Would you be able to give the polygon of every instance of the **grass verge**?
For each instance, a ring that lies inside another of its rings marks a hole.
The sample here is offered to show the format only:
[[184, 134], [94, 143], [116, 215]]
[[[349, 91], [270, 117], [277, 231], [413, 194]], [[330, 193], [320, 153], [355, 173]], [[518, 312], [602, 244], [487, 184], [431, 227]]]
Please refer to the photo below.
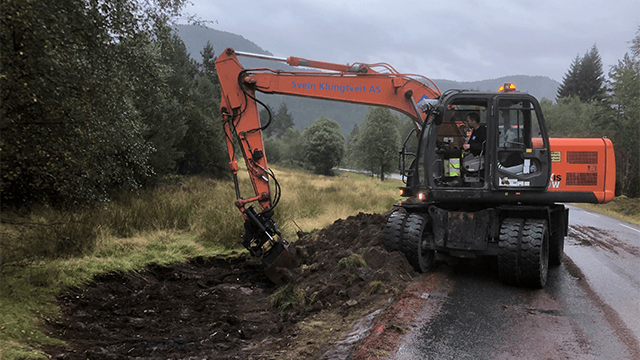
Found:
[[599, 213], [624, 221], [637, 225], [640, 225], [640, 198], [629, 198], [623, 195], [615, 198], [609, 203], [605, 204], [583, 204], [577, 203], [572, 205], [580, 207], [587, 210]]
[[[65, 346], [62, 342], [50, 336], [46, 325], [59, 319], [60, 310], [55, 304], [55, 298], [65, 292], [87, 285], [96, 275], [112, 272], [137, 272], [152, 264], [169, 265], [185, 261], [195, 256], [230, 256], [246, 250], [239, 248], [240, 236], [244, 231], [242, 218], [234, 204], [235, 193], [231, 182], [192, 177], [155, 190], [124, 194], [98, 209], [84, 209], [72, 212], [62, 212], [44, 207], [25, 213], [1, 213], [0, 229], [0, 360], [48, 358], [42, 349], [47, 346]], [[298, 171], [276, 168], [275, 172], [284, 190], [275, 218], [286, 238], [294, 239], [298, 230], [308, 231], [328, 226], [339, 218], [345, 218], [361, 211], [370, 213], [386, 211], [399, 200], [396, 189], [402, 183], [394, 180], [381, 182], [362, 175], [346, 174], [336, 177], [317, 176]], [[276, 307], [282, 309], [304, 303], [295, 288], [272, 299]], [[253, 189], [247, 176], [240, 178], [242, 194], [248, 197]]]

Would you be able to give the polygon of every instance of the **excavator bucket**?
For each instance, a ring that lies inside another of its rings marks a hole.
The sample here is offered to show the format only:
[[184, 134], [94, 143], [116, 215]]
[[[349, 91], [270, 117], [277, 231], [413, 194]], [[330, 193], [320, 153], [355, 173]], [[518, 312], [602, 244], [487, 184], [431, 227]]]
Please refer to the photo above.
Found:
[[263, 263], [265, 266], [265, 275], [273, 282], [277, 285], [282, 285], [285, 269], [294, 269], [298, 264], [295, 245], [285, 240], [281, 240], [274, 245], [272, 249], [263, 256]]
[[243, 212], [247, 219], [244, 224], [245, 230], [243, 245], [254, 256], [262, 256], [262, 261], [265, 266], [265, 273], [268, 278], [278, 285], [282, 284], [284, 272], [282, 269], [291, 269], [297, 266], [297, 259], [295, 247], [292, 243], [280, 238], [281, 234], [276, 224], [272, 219], [273, 211], [265, 211], [258, 214], [253, 207], [249, 207]]

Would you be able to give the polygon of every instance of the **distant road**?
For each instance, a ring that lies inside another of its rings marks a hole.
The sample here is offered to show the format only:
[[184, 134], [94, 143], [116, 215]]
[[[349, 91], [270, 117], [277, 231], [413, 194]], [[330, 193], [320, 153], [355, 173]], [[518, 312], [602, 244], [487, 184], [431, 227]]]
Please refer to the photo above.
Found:
[[[358, 173], [368, 175], [370, 176], [371, 174], [370, 172], [358, 170], [349, 169], [341, 168], [335, 168], [338, 170], [342, 171]], [[402, 176], [399, 174], [393, 173], [395, 174], [385, 174], [385, 178], [391, 178], [399, 180], [402, 180]]]

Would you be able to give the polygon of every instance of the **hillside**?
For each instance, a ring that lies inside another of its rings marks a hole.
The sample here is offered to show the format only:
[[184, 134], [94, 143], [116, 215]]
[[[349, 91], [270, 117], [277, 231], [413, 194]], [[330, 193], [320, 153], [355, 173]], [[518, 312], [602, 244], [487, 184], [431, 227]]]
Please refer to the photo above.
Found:
[[216, 54], [219, 54], [228, 47], [232, 47], [237, 50], [259, 54], [274, 55], [269, 52], [264, 50], [254, 43], [239, 35], [228, 32], [216, 30], [202, 26], [190, 25], [176, 25], [175, 29], [178, 35], [184, 42], [188, 51], [193, 59], [202, 63], [202, 59], [200, 52], [204, 47], [208, 40], [212, 45]]
[[[285, 102], [294, 120], [296, 128], [302, 130], [322, 115], [335, 120], [341, 125], [341, 129], [345, 136], [349, 134], [356, 124], [361, 123], [368, 110], [368, 106], [333, 102], [311, 99], [277, 95], [266, 95], [262, 94], [258, 96], [275, 110], [281, 103]], [[201, 26], [187, 25], [176, 25], [176, 32], [184, 42], [191, 57], [201, 63], [200, 52], [208, 41], [212, 43], [215, 53], [219, 54], [228, 47], [241, 51], [267, 55], [274, 55], [239, 35]], [[484, 91], [491, 91], [496, 90], [506, 82], [514, 82], [520, 91], [529, 93], [539, 99], [546, 98], [551, 100], [555, 99], [559, 83], [547, 77], [541, 76], [511, 75], [495, 79], [467, 82], [459, 82], [441, 79], [434, 80], [442, 92], [451, 89], [472, 89]], [[258, 67], [266, 67], [278, 69], [292, 69], [286, 65], [275, 62], [246, 58], [240, 58], [241, 63], [247, 68]], [[276, 56], [284, 57], [296, 54], [276, 54]], [[314, 59], [316, 60], [331, 61], [331, 59]]]

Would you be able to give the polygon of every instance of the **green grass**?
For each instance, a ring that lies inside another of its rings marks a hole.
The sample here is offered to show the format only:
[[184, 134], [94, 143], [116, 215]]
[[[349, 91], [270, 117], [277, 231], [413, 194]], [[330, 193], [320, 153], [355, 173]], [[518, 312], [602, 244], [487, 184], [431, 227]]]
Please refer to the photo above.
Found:
[[285, 310], [289, 307], [295, 308], [296, 307], [303, 306], [305, 303], [305, 292], [301, 289], [297, 288], [294, 284], [286, 284], [281, 286], [268, 297], [272, 306], [276, 308], [281, 312]]
[[386, 212], [395, 204], [401, 201], [397, 187], [402, 186], [402, 181], [389, 179], [382, 182], [369, 176], [344, 171], [340, 176], [330, 177], [314, 175], [302, 172], [275, 168], [274, 172], [282, 186], [283, 192], [282, 199], [276, 214], [284, 217], [280, 220], [276, 218], [286, 236], [293, 237], [298, 230], [309, 231], [326, 227], [338, 219], [358, 214], [359, 212], [380, 213]]
[[352, 254], [339, 260], [337, 264], [337, 271], [349, 271], [353, 269], [368, 267], [364, 259], [361, 255], [357, 254]]
[[637, 225], [640, 225], [640, 198], [629, 198], [623, 195], [615, 198], [609, 203], [605, 204], [579, 204], [581, 203], [571, 204], [594, 212], [599, 213], [624, 221]]
[[[231, 255], [246, 251], [240, 247], [240, 235], [244, 232], [242, 216], [234, 205], [235, 193], [231, 182], [194, 177], [155, 190], [124, 194], [97, 209], [86, 209], [73, 212], [60, 212], [45, 206], [23, 214], [6, 212], [1, 214], [0, 235], [0, 359], [47, 358], [41, 349], [48, 345], [64, 346], [63, 342], [51, 337], [44, 325], [59, 318], [60, 310], [54, 303], [56, 297], [66, 292], [86, 285], [97, 275], [110, 272], [137, 272], [152, 264], [169, 265], [182, 262], [195, 256]], [[274, 169], [283, 189], [282, 199], [274, 217], [287, 239], [294, 239], [299, 227], [306, 231], [325, 227], [338, 219], [363, 212], [385, 212], [400, 199], [395, 188], [402, 183], [394, 180], [382, 182], [363, 175], [345, 174], [338, 177], [324, 177], [286, 169]], [[286, 289], [272, 299], [275, 307], [282, 309], [303, 304], [305, 300], [297, 289]], [[240, 183], [243, 196], [252, 196], [252, 189], [248, 176], [241, 173]]]

